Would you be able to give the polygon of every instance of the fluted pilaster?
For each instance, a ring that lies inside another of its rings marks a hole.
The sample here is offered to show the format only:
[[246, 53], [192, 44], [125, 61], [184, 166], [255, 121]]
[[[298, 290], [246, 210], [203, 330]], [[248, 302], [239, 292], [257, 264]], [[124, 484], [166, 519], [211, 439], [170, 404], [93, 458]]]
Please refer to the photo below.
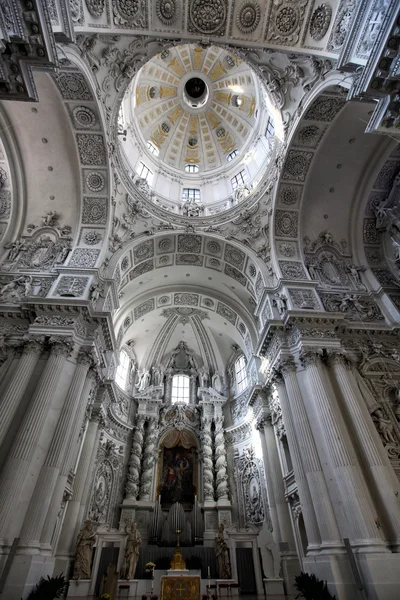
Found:
[[17, 411], [26, 389], [36, 367], [43, 349], [43, 339], [32, 340], [25, 344], [22, 354], [18, 361], [18, 364], [9, 383], [0, 398], [0, 447], [3, 442], [14, 417]]
[[158, 432], [157, 425], [158, 419], [154, 418], [148, 419], [145, 441], [145, 445], [143, 454], [142, 471], [140, 482], [140, 500], [149, 500], [150, 498], [152, 484], [154, 472], [154, 466], [156, 455], [156, 444]]
[[143, 428], [145, 420], [145, 417], [140, 415], [137, 419], [137, 422], [133, 432], [132, 446], [128, 468], [127, 480], [125, 490], [125, 498], [136, 499], [138, 495], [140, 482], [141, 462], [143, 449], [143, 442], [144, 438], [143, 433]]
[[214, 420], [215, 426], [215, 458], [216, 480], [216, 493], [217, 499], [229, 499], [228, 479], [227, 470], [226, 450], [223, 423], [224, 419], [222, 412], [216, 416]]
[[29, 405], [10, 451], [8, 458], [0, 478], [0, 537], [4, 539], [14, 538], [26, 511], [25, 505], [26, 497], [22, 497], [31, 459], [43, 427], [51, 402], [55, 395], [67, 356], [71, 353], [71, 346], [68, 342], [58, 339], [53, 339], [51, 352]]
[[380, 527], [378, 518], [367, 487], [364, 482], [350, 438], [338, 406], [337, 401], [328, 379], [323, 370], [320, 354], [314, 351], [303, 352], [301, 359], [305, 370], [309, 395], [308, 400], [308, 413], [314, 415], [320, 428], [320, 440], [325, 446], [325, 456], [328, 458], [340, 500], [335, 506], [337, 513], [341, 516], [342, 526], [342, 535], [351, 539], [354, 545], [381, 551], [387, 550]]
[[275, 383], [279, 396], [280, 403], [282, 411], [282, 415], [286, 430], [287, 438], [297, 485], [308, 542], [308, 551], [318, 550], [321, 543], [321, 539], [313, 504], [309, 487], [305, 474], [302, 462], [301, 455], [294, 428], [292, 415], [290, 409], [290, 404], [284, 380], [280, 377], [276, 377]]
[[201, 421], [202, 425], [201, 435], [203, 462], [203, 485], [204, 501], [214, 501], [214, 477], [213, 472], [212, 449], [212, 439], [211, 432], [212, 418], [207, 416], [203, 416]]
[[340, 389], [343, 401], [343, 408], [349, 416], [356, 434], [359, 445], [364, 456], [370, 477], [374, 483], [375, 491], [380, 501], [381, 507], [380, 516], [391, 543], [400, 546], [400, 504], [398, 499], [400, 495], [400, 484], [391, 466], [386, 452], [374, 425], [364, 400], [361, 396], [351, 368], [351, 364], [343, 354], [335, 353], [329, 356], [329, 365]]
[[[328, 490], [322, 466], [318, 453], [296, 374], [296, 367], [293, 360], [287, 360], [281, 364], [281, 370], [284, 380], [287, 393], [287, 399], [283, 394], [282, 410], [285, 422], [290, 420], [295, 435], [288, 437], [289, 446], [292, 439], [297, 442], [299, 457], [305, 473], [317, 523], [323, 547], [339, 547], [343, 544]], [[289, 413], [291, 418], [285, 416], [285, 413]]]

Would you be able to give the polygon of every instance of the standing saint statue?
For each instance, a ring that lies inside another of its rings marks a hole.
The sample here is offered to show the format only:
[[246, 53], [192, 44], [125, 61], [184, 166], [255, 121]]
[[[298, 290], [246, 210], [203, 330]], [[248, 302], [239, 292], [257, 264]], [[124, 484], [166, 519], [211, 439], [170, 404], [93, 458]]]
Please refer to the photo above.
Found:
[[79, 534], [77, 540], [76, 553], [74, 567], [74, 571], [72, 579], [76, 580], [79, 579], [91, 579], [91, 572], [92, 550], [94, 543], [94, 535], [91, 520], [86, 520], [84, 525]]
[[231, 568], [230, 564], [228, 547], [224, 539], [224, 526], [222, 522], [219, 526], [218, 533], [215, 539], [216, 543], [216, 547], [215, 549], [216, 553], [217, 567], [218, 575], [220, 579], [231, 579]]
[[122, 570], [121, 578], [129, 580], [134, 579], [137, 564], [139, 556], [139, 551], [141, 543], [141, 536], [137, 528], [136, 522], [127, 521], [125, 527], [125, 533], [128, 535], [125, 550], [124, 562]]

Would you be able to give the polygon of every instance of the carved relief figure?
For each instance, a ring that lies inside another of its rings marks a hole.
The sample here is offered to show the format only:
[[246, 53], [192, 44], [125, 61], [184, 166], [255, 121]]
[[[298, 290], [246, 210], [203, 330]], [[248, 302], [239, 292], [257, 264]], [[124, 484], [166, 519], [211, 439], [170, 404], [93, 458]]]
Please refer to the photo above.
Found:
[[229, 556], [229, 552], [228, 547], [224, 539], [224, 525], [221, 523], [219, 526], [218, 533], [215, 539], [216, 543], [215, 551], [216, 551], [217, 568], [219, 579], [231, 579], [231, 570]]
[[397, 444], [393, 431], [394, 427], [390, 419], [385, 417], [382, 409], [378, 409], [374, 411], [373, 417], [377, 425], [378, 430], [384, 442], [390, 444]]
[[134, 577], [139, 557], [139, 553], [141, 542], [141, 536], [139, 531], [138, 531], [136, 522], [131, 522], [127, 521], [125, 525], [125, 533], [128, 535], [125, 550], [124, 563], [121, 578], [124, 579], [133, 579]]
[[91, 570], [92, 550], [94, 543], [94, 535], [91, 521], [87, 520], [84, 525], [79, 534], [77, 540], [76, 553], [74, 567], [73, 579], [91, 579]]

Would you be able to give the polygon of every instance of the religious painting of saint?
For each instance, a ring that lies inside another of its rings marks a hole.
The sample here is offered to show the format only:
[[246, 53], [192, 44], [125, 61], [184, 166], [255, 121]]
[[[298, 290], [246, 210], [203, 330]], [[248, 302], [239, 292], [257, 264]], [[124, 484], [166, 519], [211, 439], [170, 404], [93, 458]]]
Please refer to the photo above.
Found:
[[191, 509], [194, 503], [195, 488], [194, 483], [194, 465], [195, 459], [193, 453], [193, 448], [187, 449], [181, 446], [175, 446], [174, 448], [163, 448], [163, 464], [161, 486], [160, 490], [161, 498], [161, 505], [163, 509], [169, 508], [176, 502], [181, 503], [185, 509]]

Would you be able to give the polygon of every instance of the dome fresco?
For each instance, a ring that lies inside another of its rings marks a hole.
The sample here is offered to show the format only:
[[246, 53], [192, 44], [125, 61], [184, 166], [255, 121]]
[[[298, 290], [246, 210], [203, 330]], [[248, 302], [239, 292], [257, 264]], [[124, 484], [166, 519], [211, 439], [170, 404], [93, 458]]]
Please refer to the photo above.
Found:
[[[206, 48], [189, 44], [176, 47], [159, 54], [141, 69], [133, 84], [131, 95], [132, 114], [137, 122], [141, 142], [146, 149], [148, 140], [159, 150], [158, 158], [166, 165], [184, 173], [186, 164], [197, 164], [200, 173], [207, 174], [212, 171], [226, 169], [227, 157], [234, 149], [244, 152], [254, 137], [259, 119], [257, 109], [259, 105], [261, 91], [256, 77], [244, 61], [222, 49], [214, 46]], [[196, 98], [195, 81], [203, 93]]]

